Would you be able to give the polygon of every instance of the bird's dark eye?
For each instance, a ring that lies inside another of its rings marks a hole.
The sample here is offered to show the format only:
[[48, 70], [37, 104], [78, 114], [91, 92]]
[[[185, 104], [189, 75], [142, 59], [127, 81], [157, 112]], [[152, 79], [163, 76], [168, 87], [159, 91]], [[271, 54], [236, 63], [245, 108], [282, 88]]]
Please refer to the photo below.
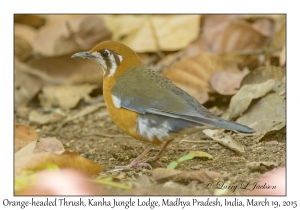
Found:
[[104, 50], [100, 52], [103, 57], [108, 57], [109, 53], [108, 50]]

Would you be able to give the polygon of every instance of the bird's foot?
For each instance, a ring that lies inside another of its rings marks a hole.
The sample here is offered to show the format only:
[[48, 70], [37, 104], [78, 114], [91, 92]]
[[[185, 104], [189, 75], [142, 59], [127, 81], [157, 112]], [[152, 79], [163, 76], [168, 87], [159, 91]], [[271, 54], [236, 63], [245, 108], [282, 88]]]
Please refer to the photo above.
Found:
[[150, 167], [148, 168], [152, 169], [151, 165], [146, 162], [142, 161], [139, 161], [133, 160], [129, 165], [125, 166], [115, 166], [116, 169], [130, 169], [136, 167]]

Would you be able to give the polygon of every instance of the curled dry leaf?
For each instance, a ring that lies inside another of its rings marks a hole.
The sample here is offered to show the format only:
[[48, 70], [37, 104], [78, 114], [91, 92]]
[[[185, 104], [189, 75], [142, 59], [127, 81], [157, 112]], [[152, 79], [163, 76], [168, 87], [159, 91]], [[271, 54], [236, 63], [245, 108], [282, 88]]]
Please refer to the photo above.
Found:
[[14, 152], [16, 152], [31, 142], [37, 140], [38, 136], [38, 135], [33, 128], [26, 125], [15, 123], [14, 128]]
[[213, 89], [217, 92], [222, 95], [232, 95], [236, 93], [240, 87], [241, 83], [243, 79], [249, 72], [249, 71], [246, 67], [242, 72], [238, 73], [227, 72], [221, 71], [215, 72], [211, 78], [210, 79], [210, 83]]
[[252, 23], [252, 27], [263, 35], [267, 37], [271, 37], [273, 35], [274, 31], [274, 24], [273, 20], [266, 18], [262, 18], [264, 19], [258, 19]]
[[204, 53], [197, 56], [183, 60], [175, 64], [163, 74], [181, 88], [197, 99], [201, 103], [205, 103], [208, 99], [208, 94], [211, 90], [209, 83], [210, 78], [215, 72], [220, 71], [232, 72], [236, 73], [240, 71], [239, 70], [236, 62], [226, 60], [219, 57], [219, 56], [207, 53]]
[[276, 82], [282, 80], [282, 78], [284, 78], [286, 74], [286, 69], [281, 67], [271, 66], [261, 66], [256, 69], [251, 71], [244, 79], [241, 86], [245, 85], [246, 84], [256, 84], [264, 82], [270, 79], [274, 79], [275, 81]]
[[206, 41], [207, 46], [209, 46], [212, 52], [219, 53], [223, 53], [235, 51], [242, 51], [240, 50], [246, 51], [259, 49], [263, 48], [266, 44], [268, 38], [257, 31], [252, 27], [250, 23], [240, 20], [236, 20], [238, 21], [233, 21], [223, 22], [213, 27], [211, 27], [204, 31], [203, 37]]
[[155, 180], [158, 181], [166, 181], [170, 180], [177, 181], [184, 181], [197, 180], [205, 183], [207, 182], [211, 182], [216, 178], [220, 176], [221, 175], [217, 172], [211, 171], [190, 171], [186, 172], [178, 170], [174, 170], [162, 168], [157, 168], [152, 171], [152, 174]]
[[240, 154], [245, 152], [244, 149], [244, 147], [233, 139], [232, 138], [231, 136], [226, 134], [220, 130], [216, 130], [206, 129], [202, 131], [204, 134], [216, 141], [224, 146], [225, 146]]
[[112, 32], [114, 40], [118, 40], [131, 47], [135, 52], [155, 52], [159, 50], [164, 51], [172, 51], [185, 48], [189, 43], [196, 39], [199, 33], [200, 19], [200, 15], [106, 15], [104, 18], [107, 28]]
[[48, 56], [61, 55], [78, 51], [84, 49], [89, 49], [102, 40], [109, 39], [109, 33], [106, 29], [100, 15], [57, 15], [54, 17], [50, 16], [45, 16], [47, 19], [47, 24], [43, 27], [40, 28], [36, 37], [34, 44], [34, 48], [35, 52], [41, 53], [43, 55]]
[[21, 171], [26, 170], [33, 170], [38, 167], [42, 165], [48, 164], [50, 163], [55, 164], [60, 168], [70, 168], [75, 169], [89, 175], [95, 175], [97, 174], [105, 168], [105, 166], [98, 165], [98, 164], [91, 161], [83, 157], [75, 155], [59, 155], [52, 153], [46, 152], [43, 152], [39, 153], [35, 153], [22, 158], [15, 161], [15, 174], [19, 174]]
[[285, 94], [281, 95], [278, 93], [270, 93], [264, 97], [260, 99], [248, 109], [246, 113], [235, 121], [237, 122], [249, 126], [255, 130], [259, 134], [260, 132], [259, 138], [255, 141], [259, 141], [263, 136], [269, 132], [279, 130], [283, 128], [286, 124], [286, 101]]
[[271, 79], [259, 84], [248, 85], [244, 85], [231, 99], [229, 107], [229, 120], [241, 116], [248, 108], [252, 100], [260, 98], [264, 96], [273, 89], [275, 82], [273, 79]]
[[33, 152], [33, 153], [48, 152], [54, 153], [57, 154], [61, 154], [65, 152], [64, 147], [60, 141], [54, 138], [41, 138], [37, 141], [36, 146]]
[[45, 87], [42, 89], [42, 93], [38, 95], [41, 104], [44, 108], [47, 107], [53, 107], [58, 106], [62, 108], [74, 108], [78, 103], [80, 99], [84, 99], [87, 100], [91, 97], [89, 95], [96, 87], [97, 89], [98, 85], [91, 85], [86, 84], [82, 85], [71, 85], [49, 86]]

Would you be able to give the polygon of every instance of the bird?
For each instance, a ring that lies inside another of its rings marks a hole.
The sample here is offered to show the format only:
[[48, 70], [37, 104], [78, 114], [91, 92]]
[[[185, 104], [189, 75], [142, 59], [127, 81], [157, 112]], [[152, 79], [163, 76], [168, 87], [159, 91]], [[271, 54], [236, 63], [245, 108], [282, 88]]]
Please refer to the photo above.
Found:
[[[125, 166], [116, 166], [116, 168], [132, 168], [140, 166], [152, 166], [147, 162], [157, 161], [161, 156], [166, 147], [176, 138], [184, 134], [190, 134], [208, 128], [218, 128], [237, 131], [243, 133], [255, 133], [253, 129], [244, 125], [233, 122], [227, 121], [216, 116], [209, 111], [194, 98], [186, 92], [177, 86], [168, 79], [158, 72], [149, 68], [131, 48], [120, 42], [110, 40], [99, 43], [89, 51], [76, 53], [70, 58], [84, 58], [97, 62], [102, 68], [104, 73], [103, 80], [103, 95], [110, 116], [116, 125], [126, 134], [138, 140], [149, 143], [149, 146], [136, 158], [129, 164]], [[156, 145], [163, 145], [161, 149], [154, 157], [143, 159], [146, 154]]]

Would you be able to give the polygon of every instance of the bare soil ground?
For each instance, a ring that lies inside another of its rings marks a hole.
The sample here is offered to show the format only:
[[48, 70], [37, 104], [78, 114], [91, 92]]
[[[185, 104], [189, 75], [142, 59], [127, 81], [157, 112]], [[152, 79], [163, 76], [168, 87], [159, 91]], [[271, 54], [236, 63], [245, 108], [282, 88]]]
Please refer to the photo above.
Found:
[[[245, 149], [245, 153], [239, 154], [217, 143], [213, 142], [207, 137], [200, 131], [190, 135], [185, 135], [174, 140], [165, 151], [163, 155], [160, 159], [160, 163], [168, 164], [193, 150], [207, 152], [213, 156], [212, 160], [196, 158], [182, 163], [176, 168], [183, 171], [199, 170], [214, 171], [221, 173], [221, 177], [214, 181], [215, 187], [208, 187], [208, 183], [204, 183], [197, 181], [165, 182], [156, 182], [152, 175], [152, 170], [148, 168], [137, 168], [130, 170], [115, 170], [114, 166], [127, 165], [143, 151], [148, 146], [147, 144], [136, 140], [126, 135], [120, 130], [116, 126], [108, 115], [103, 115], [107, 108], [102, 108], [95, 112], [75, 120], [66, 124], [57, 132], [58, 124], [45, 125], [41, 126], [30, 124], [26, 114], [15, 113], [15, 122], [26, 124], [35, 128], [38, 132], [40, 137], [55, 137], [62, 142], [66, 149], [77, 151], [80, 155], [89, 159], [101, 165], [105, 165], [106, 169], [99, 174], [102, 175], [112, 175], [119, 178], [136, 183], [132, 190], [123, 190], [107, 187], [107, 193], [113, 195], [213, 195], [217, 185], [222, 186], [238, 186], [235, 190], [232, 189], [225, 191], [225, 195], [242, 195], [248, 192], [240, 186], [246, 183], [250, 183], [249, 188], [264, 173], [273, 169], [274, 167], [286, 165], [286, 133], [285, 128], [279, 131], [273, 133], [265, 137], [259, 142], [255, 142], [251, 136], [238, 136], [234, 133], [236, 140], [243, 145]], [[161, 149], [158, 147], [148, 152], [147, 157], [153, 156]], [[71, 116], [80, 110], [77, 109], [69, 111]], [[153, 168], [161, 167], [156, 163], [151, 163]], [[254, 163], [258, 164], [257, 167], [251, 167]], [[263, 164], [266, 162], [275, 164]]]

